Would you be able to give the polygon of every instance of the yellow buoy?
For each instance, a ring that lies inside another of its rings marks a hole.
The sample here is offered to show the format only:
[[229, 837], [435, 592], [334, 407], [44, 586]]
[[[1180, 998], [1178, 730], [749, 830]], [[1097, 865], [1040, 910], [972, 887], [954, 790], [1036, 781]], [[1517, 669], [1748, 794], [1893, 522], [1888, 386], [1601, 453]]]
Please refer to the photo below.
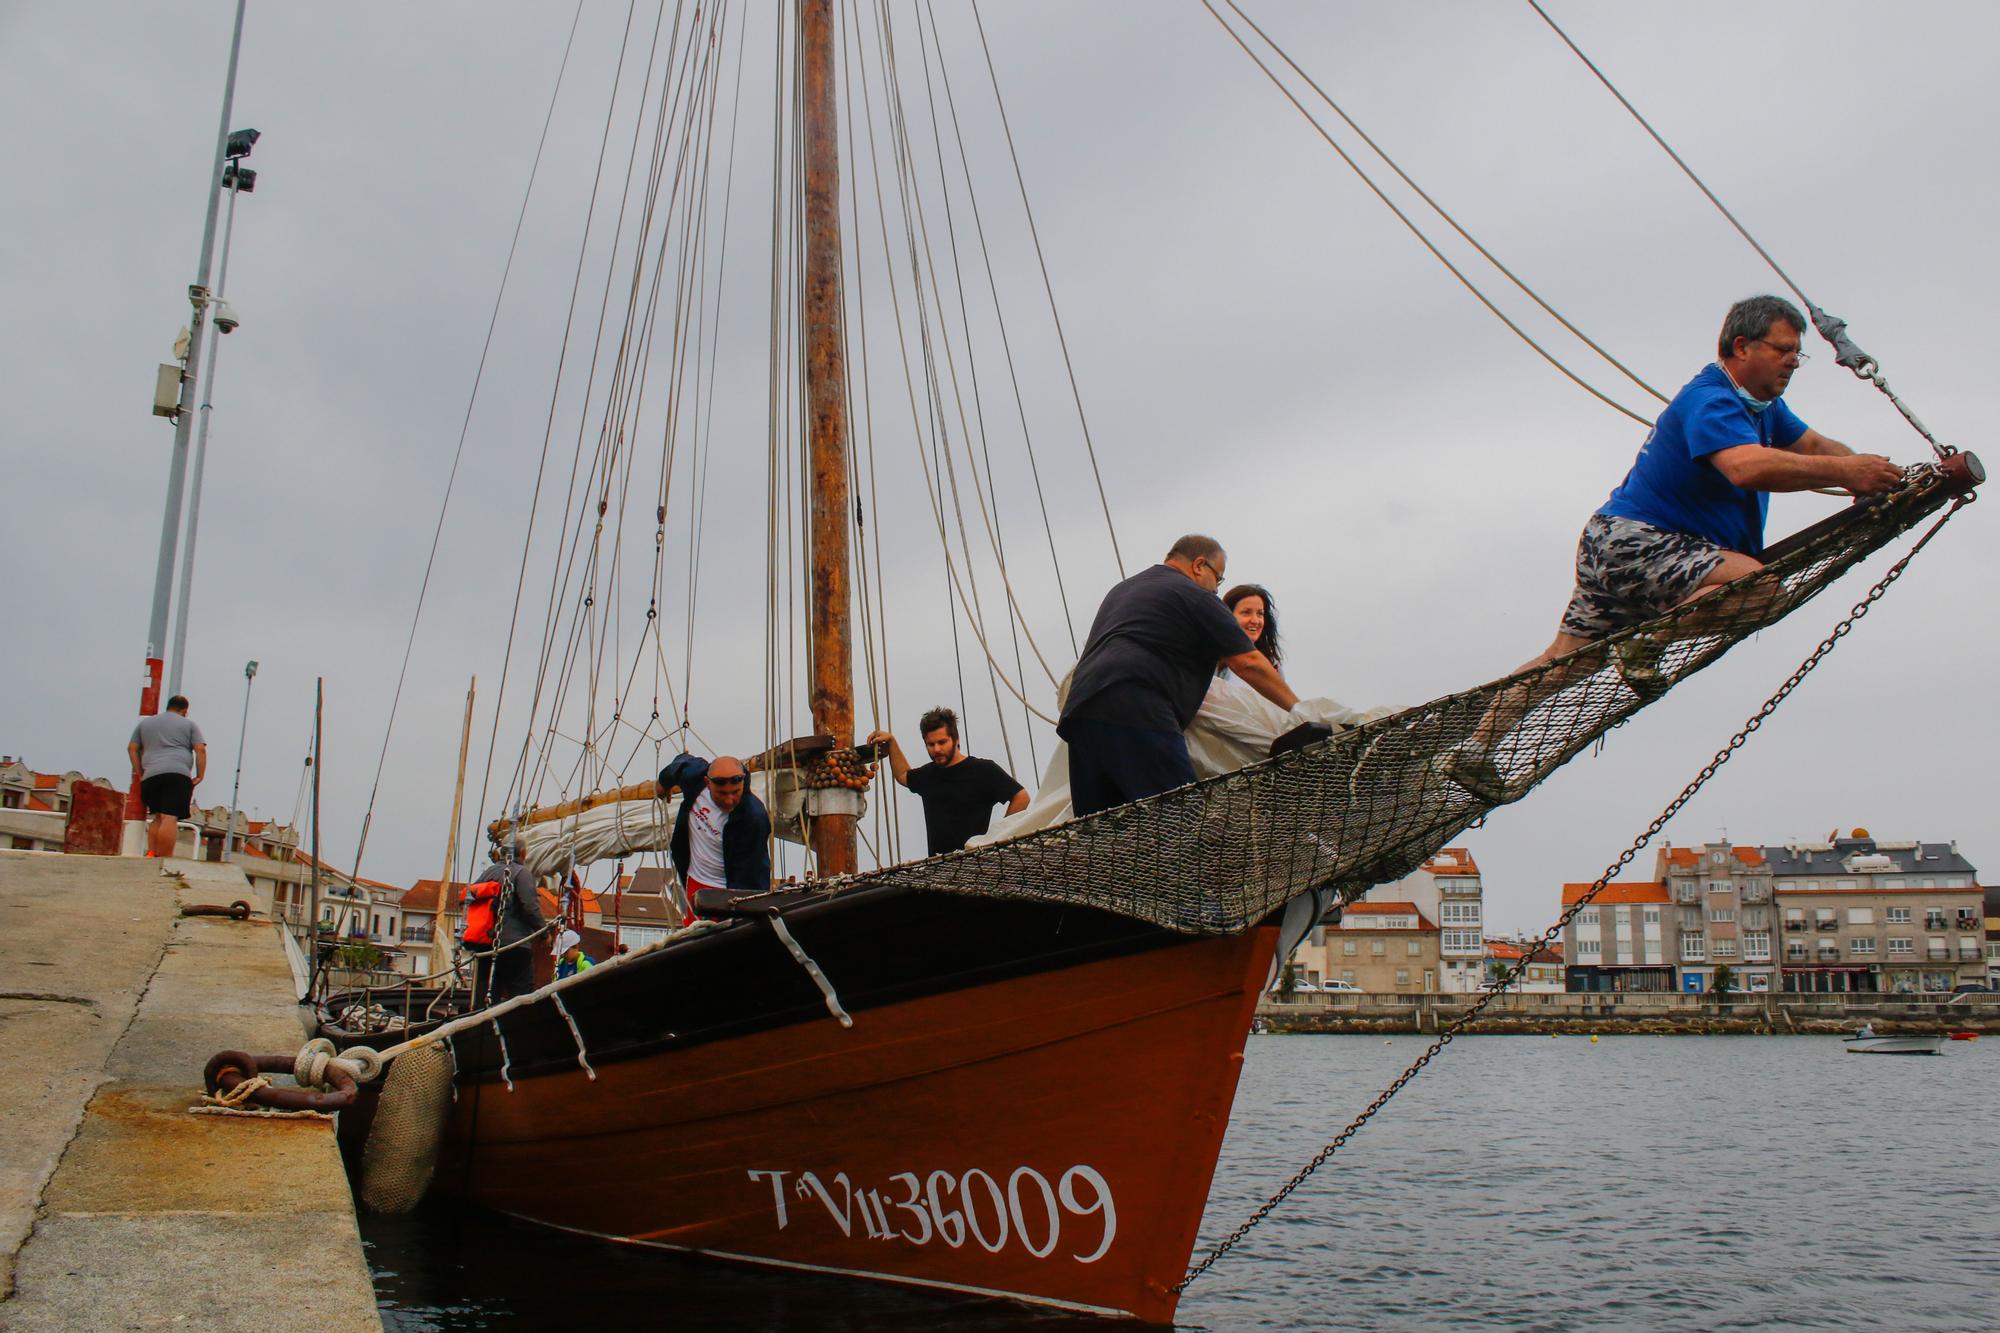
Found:
[[1589, 1037], [1590, 1042], [1595, 1043], [1599, 1040], [1597, 1034], [1591, 1034], [1590, 1039]]

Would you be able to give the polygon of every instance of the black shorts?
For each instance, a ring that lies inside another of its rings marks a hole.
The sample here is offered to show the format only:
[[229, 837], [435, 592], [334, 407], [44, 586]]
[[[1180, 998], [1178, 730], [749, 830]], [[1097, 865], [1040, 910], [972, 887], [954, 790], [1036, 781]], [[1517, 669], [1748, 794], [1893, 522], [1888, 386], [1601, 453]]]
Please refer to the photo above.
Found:
[[141, 798], [147, 812], [152, 815], [170, 815], [178, 819], [189, 818], [194, 783], [191, 776], [184, 774], [160, 774], [141, 780]]

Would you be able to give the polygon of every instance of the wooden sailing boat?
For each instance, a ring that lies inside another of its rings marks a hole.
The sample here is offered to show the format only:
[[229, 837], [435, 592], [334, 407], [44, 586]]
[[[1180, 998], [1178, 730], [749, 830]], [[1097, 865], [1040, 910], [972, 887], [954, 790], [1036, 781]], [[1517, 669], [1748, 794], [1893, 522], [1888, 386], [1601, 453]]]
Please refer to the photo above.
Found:
[[[827, 895], [795, 891], [735, 904], [733, 922], [591, 971], [553, 1003], [523, 1007], [455, 1042], [460, 1084], [436, 1181], [439, 1188], [510, 1214], [584, 1234], [756, 1262], [881, 1278], [1155, 1320], [1171, 1317], [1227, 1122], [1253, 1008], [1269, 973], [1278, 932], [1272, 924], [1218, 938], [1193, 937], [1109, 912], [1030, 901], [983, 900], [880, 885]], [[798, 9], [804, 148], [806, 366], [810, 429], [811, 703], [814, 731], [844, 747], [854, 741], [847, 439], [831, 0], [803, 0]], [[856, 870], [855, 804], [823, 787], [808, 829], [822, 880]], [[587, 1159], [607, 1184], [589, 1191], [550, 1187]], [[802, 959], [838, 987], [823, 994]]]
[[[800, 807], [821, 882], [727, 905], [727, 923], [693, 930], [497, 1009], [452, 1036], [458, 1094], [446, 1121], [437, 1188], [525, 1219], [608, 1239], [778, 1266], [863, 1276], [1163, 1322], [1173, 1316], [1230, 1109], [1254, 1004], [1269, 976], [1286, 904], [1303, 902], [1312, 921], [1329, 889], [1346, 896], [1405, 872], [1485, 811], [1477, 799], [1432, 779], [1429, 761], [1476, 726], [1502, 683], [1428, 704], [1246, 770], [1010, 844], [856, 876], [856, 803], [828, 784]], [[810, 432], [811, 703], [813, 731], [835, 748], [854, 742], [848, 484], [830, 0], [801, 0], [799, 18], [806, 386]], [[1810, 598], [1857, 559], [1978, 481], [1976, 469], [1929, 474], [1889, 503], [1856, 510], [1796, 543], [1762, 575], [1709, 599], [1701, 625], [1670, 616], [1652, 625], [1665, 678], [1677, 681]], [[1647, 702], [1604, 671], [1570, 675], [1524, 723], [1516, 776], [1530, 786]], [[613, 807], [653, 799], [638, 787], [610, 793]], [[606, 1185], [568, 1188], [584, 1161]], [[551, 811], [559, 821], [582, 814], [587, 797]], [[767, 772], [788, 766], [782, 747], [767, 753]]]

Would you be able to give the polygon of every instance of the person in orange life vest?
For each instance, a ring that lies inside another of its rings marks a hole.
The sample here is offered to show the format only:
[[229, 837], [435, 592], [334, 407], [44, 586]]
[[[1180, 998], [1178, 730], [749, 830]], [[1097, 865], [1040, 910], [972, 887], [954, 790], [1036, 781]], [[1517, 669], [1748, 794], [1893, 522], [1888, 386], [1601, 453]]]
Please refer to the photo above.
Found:
[[491, 862], [472, 882], [495, 881], [507, 887], [501, 896], [497, 930], [492, 945], [482, 946], [467, 941], [464, 948], [475, 958], [474, 1003], [479, 1008], [534, 990], [530, 946], [504, 947], [540, 932], [546, 925], [539, 906], [535, 876], [519, 859], [525, 855], [525, 844], [518, 833], [506, 833], [494, 841]]
[[670, 762], [659, 776], [658, 791], [680, 790], [683, 798], [671, 839], [670, 857], [691, 902], [701, 889], [722, 889], [741, 894], [768, 892], [771, 886], [769, 843], [772, 825], [763, 803], [748, 787], [747, 769], [737, 757], [719, 756], [711, 762], [683, 753]]

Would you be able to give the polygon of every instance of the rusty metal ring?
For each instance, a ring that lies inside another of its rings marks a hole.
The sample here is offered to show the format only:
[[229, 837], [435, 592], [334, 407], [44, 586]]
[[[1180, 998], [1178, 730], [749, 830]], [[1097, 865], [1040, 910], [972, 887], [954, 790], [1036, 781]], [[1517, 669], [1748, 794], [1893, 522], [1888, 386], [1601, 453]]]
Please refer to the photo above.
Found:
[[[251, 1104], [276, 1109], [332, 1112], [350, 1108], [358, 1098], [358, 1086], [351, 1074], [337, 1063], [330, 1062], [325, 1075], [333, 1090], [324, 1092], [300, 1088], [263, 1087], [252, 1093], [248, 1099]], [[295, 1056], [288, 1054], [252, 1055], [237, 1051], [224, 1051], [211, 1058], [204, 1070], [204, 1082], [211, 1095], [226, 1094], [255, 1074], [293, 1073]]]

